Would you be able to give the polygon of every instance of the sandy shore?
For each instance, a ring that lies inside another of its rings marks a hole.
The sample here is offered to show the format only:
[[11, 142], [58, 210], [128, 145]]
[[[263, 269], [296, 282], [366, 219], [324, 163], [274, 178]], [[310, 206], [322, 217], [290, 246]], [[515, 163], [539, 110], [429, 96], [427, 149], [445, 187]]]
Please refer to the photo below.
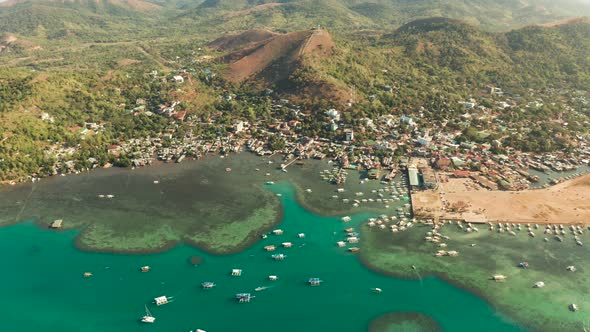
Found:
[[[414, 194], [412, 198], [416, 215], [431, 217], [436, 215], [446, 219], [462, 219], [474, 222], [500, 222], [523, 223], [556, 224], [590, 224], [590, 174], [564, 182], [546, 189], [527, 190], [518, 192], [510, 191], [498, 191], [476, 190], [470, 181], [466, 179], [451, 179], [446, 183], [441, 183], [437, 191], [427, 191]], [[464, 207], [458, 212], [450, 212], [448, 207]], [[447, 207], [447, 211], [443, 211], [443, 206]]]

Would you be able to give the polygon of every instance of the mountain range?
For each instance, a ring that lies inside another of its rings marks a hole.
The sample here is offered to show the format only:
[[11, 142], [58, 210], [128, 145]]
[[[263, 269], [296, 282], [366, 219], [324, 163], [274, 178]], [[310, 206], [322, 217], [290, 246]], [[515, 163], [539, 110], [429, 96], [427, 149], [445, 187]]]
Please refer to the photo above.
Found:
[[391, 30], [417, 19], [433, 17], [444, 17], [457, 19], [489, 31], [504, 31], [532, 24], [542, 24], [574, 17], [590, 15], [590, 3], [584, 0], [562, 0], [558, 2], [545, 0], [331, 0], [207, 0], [194, 2], [186, 0], [8, 0], [0, 3], [0, 31], [18, 34], [24, 36], [56, 39], [73, 36], [85, 41], [101, 41], [125, 38], [159, 37], [196, 32], [203, 34], [216, 35], [223, 31], [245, 30], [259, 28], [291, 32], [321, 25], [329, 28], [333, 31], [343, 32], [360, 29]]

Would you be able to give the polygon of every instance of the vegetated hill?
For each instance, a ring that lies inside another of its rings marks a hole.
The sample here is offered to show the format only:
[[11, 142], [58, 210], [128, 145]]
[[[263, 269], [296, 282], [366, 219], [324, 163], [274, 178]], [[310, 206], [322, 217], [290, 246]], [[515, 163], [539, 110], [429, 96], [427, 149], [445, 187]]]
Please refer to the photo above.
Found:
[[401, 27], [393, 33], [385, 36], [381, 39], [383, 46], [391, 47], [400, 52], [414, 65], [436, 68], [445, 68], [453, 72], [471, 76], [484, 75], [504, 80], [526, 81], [532, 84], [537, 84], [566, 82], [581, 87], [590, 83], [590, 20], [574, 20], [549, 27], [531, 26], [504, 33], [493, 33], [484, 31], [459, 21], [440, 18], [434, 18], [415, 21]]
[[487, 30], [504, 30], [536, 23], [543, 23], [574, 16], [590, 15], [590, 3], [578, 0], [562, 0], [558, 1], [544, 0], [491, 0], [487, 1], [473, 0], [450, 1], [440, 0], [409, 1], [405, 0], [339, 0], [353, 11], [371, 18], [378, 24], [387, 24], [400, 25], [407, 22], [422, 18], [441, 16], [459, 19], [481, 27]]
[[442, 18], [428, 18], [414, 21], [402, 26], [392, 34], [384, 36], [386, 43], [402, 47], [405, 56], [416, 61], [420, 61], [435, 66], [445, 67], [455, 71], [471, 72], [479, 70], [487, 65], [500, 63], [507, 64], [511, 60], [499, 46], [494, 33], [485, 32], [473, 26], [457, 20]]
[[333, 29], [349, 30], [356, 27], [373, 26], [370, 19], [352, 11], [337, 0], [293, 0], [271, 1], [255, 1], [217, 0], [215, 1], [207, 1], [196, 7], [181, 14], [179, 18], [189, 18], [196, 22], [200, 30], [210, 32], [246, 30], [261, 28], [268, 28], [281, 31], [295, 31], [307, 29], [319, 25], [329, 27]]
[[[244, 47], [224, 55], [220, 60], [228, 65], [223, 77], [234, 83], [247, 83], [269, 87], [274, 87], [285, 93], [328, 98], [343, 102], [347, 95], [339, 88], [337, 83], [323, 80], [316, 76], [308, 74], [315, 72], [315, 67], [321, 60], [333, 54], [335, 48], [335, 44], [329, 32], [319, 29], [313, 29], [285, 34], [274, 34], [269, 38], [263, 38], [257, 42], [252, 42], [252, 36], [267, 37], [269, 33], [263, 34], [259, 31], [248, 31], [237, 35], [214, 41], [210, 46], [223, 45], [244, 45]], [[298, 81], [297, 77], [304, 73], [306, 73], [305, 79]]]
[[[590, 3], [579, 0], [562, 0], [558, 1], [546, 0], [425, 0], [417, 1], [397, 0], [205, 0], [192, 12], [193, 16], [216, 18], [217, 26], [241, 29], [250, 29], [263, 26], [279, 29], [293, 30], [306, 28], [320, 23], [332, 29], [349, 30], [356, 27], [391, 29], [417, 19], [440, 16], [458, 19], [488, 30], [507, 30], [511, 28], [544, 23], [579, 16], [590, 15]], [[239, 15], [240, 20], [231, 20]], [[242, 14], [233, 16], [232, 12]]]
[[145, 31], [147, 27], [153, 27], [159, 13], [159, 6], [142, 0], [102, 0], [94, 1], [90, 0], [70, 1], [27, 1], [5, 7], [0, 7], [0, 31], [14, 33], [22, 36], [33, 37], [43, 40], [69, 39], [76, 39], [86, 41], [118, 41], [126, 37], [133, 36], [137, 37], [140, 31]]
[[22, 0], [9, 0], [4, 2], [0, 2], [0, 7], [7, 7], [23, 3], [28, 3], [32, 2], [39, 3], [50, 3], [85, 7], [99, 11], [105, 10], [108, 6], [115, 6], [134, 10], [142, 12], [146, 12], [161, 9], [161, 6], [157, 4], [142, 0], [44, 0], [40, 1]]

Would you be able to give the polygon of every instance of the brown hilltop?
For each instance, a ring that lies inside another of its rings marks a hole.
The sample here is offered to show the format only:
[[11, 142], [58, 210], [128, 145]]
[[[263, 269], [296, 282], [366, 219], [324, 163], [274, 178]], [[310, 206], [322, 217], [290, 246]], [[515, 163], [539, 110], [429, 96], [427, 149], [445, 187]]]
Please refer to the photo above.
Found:
[[258, 43], [271, 39], [279, 34], [272, 32], [268, 30], [260, 29], [253, 29], [255, 30], [250, 30], [237, 34], [233, 34], [221, 37], [215, 40], [208, 45], [209, 48], [219, 51], [231, 51], [251, 46]]
[[[225, 73], [225, 77], [232, 82], [239, 83], [251, 79], [263, 79], [269, 82], [277, 82], [288, 78], [293, 71], [302, 66], [306, 65], [306, 59], [314, 57], [325, 57], [331, 55], [335, 46], [331, 36], [328, 32], [321, 30], [309, 30], [283, 34], [275, 34], [271, 35], [258, 32], [246, 32], [217, 43], [229, 47], [236, 45], [243, 45], [243, 47], [223, 56], [222, 61], [229, 64], [229, 68]], [[256, 42], [256, 38], [263, 39]]]
[[[223, 37], [212, 42], [209, 47], [218, 50], [230, 52], [221, 57], [220, 61], [229, 65], [223, 76], [231, 82], [238, 83], [248, 82], [264, 87], [274, 86], [283, 94], [291, 96], [295, 99], [302, 98], [325, 99], [344, 104], [350, 96], [347, 87], [341, 82], [321, 74], [316, 70], [320, 60], [333, 55], [335, 44], [330, 33], [324, 30], [314, 29], [283, 34], [279, 34], [264, 30], [251, 30], [235, 35]], [[295, 76], [302, 72], [307, 72], [303, 80], [300, 76], [294, 80]]]

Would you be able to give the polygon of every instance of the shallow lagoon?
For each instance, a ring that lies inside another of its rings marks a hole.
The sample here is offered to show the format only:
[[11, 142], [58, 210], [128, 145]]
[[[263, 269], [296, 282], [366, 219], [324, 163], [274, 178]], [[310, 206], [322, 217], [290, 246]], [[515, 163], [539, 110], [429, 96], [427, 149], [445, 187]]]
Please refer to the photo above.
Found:
[[[391, 278], [365, 269], [355, 256], [334, 243], [344, 237], [343, 228], [357, 225], [369, 215], [354, 215], [352, 222], [344, 224], [340, 219], [314, 215], [295, 204], [292, 187], [281, 184], [271, 188], [282, 195], [284, 219], [280, 227], [285, 233], [279, 236], [271, 235], [243, 252], [224, 256], [214, 256], [187, 246], [181, 246], [161, 254], [145, 255], [118, 255], [78, 251], [73, 245], [74, 231], [54, 232], [36, 227], [28, 222], [0, 229], [0, 250], [5, 253], [5, 266], [11, 266], [0, 275], [4, 299], [0, 304], [6, 329], [22, 331], [185, 331], [200, 328], [210, 331], [331, 331], [366, 331], [372, 319], [394, 311], [412, 311], [431, 316], [446, 331], [521, 331], [518, 327], [507, 322], [481, 299], [435, 278], [412, 280]], [[150, 308], [157, 320], [153, 326], [142, 326], [136, 321], [143, 313], [143, 306], [159, 295], [175, 296], [175, 301], [165, 306]], [[271, 244], [277, 245], [286, 241], [293, 242], [294, 247], [275, 251], [289, 255], [284, 261], [273, 261], [262, 247]], [[251, 292], [257, 296], [248, 304], [238, 304], [233, 297], [237, 292]], [[306, 282], [309, 277], [321, 277], [325, 281], [320, 287], [310, 287]], [[219, 285], [208, 291], [200, 290], [199, 283], [212, 280]], [[244, 272], [240, 278], [229, 276], [231, 268], [241, 268]], [[188, 261], [194, 255], [204, 259], [201, 265], [195, 267]], [[138, 267], [150, 264], [152, 271], [141, 274]], [[278, 275], [279, 280], [273, 283], [265, 279], [270, 274]], [[381, 295], [371, 292], [373, 286], [383, 288]], [[260, 292], [252, 291], [259, 286], [274, 286]], [[94, 273], [90, 279], [81, 277], [86, 270]], [[305, 238], [296, 237], [299, 232], [305, 232]]]
[[[259, 235], [280, 221], [282, 215], [277, 197], [263, 187], [266, 181], [289, 181], [295, 184], [298, 194], [298, 200], [308, 209], [325, 214], [348, 214], [359, 210], [376, 212], [388, 211], [381, 202], [363, 203], [361, 209], [353, 209], [352, 202], [344, 203], [341, 198], [356, 199], [355, 192], [365, 191], [368, 197], [371, 190], [380, 187], [377, 181], [360, 184], [358, 173], [352, 171], [349, 180], [343, 187], [346, 193], [336, 193], [336, 187], [320, 179], [320, 172], [333, 167], [326, 162], [310, 160], [301, 165], [292, 165], [287, 173], [279, 171], [280, 159], [261, 158], [249, 153], [243, 153], [225, 158], [212, 157], [197, 161], [189, 161], [178, 164], [165, 164], [132, 170], [128, 169], [114, 169], [99, 170], [86, 174], [46, 179], [39, 182], [3, 188], [0, 192], [0, 226], [34, 218], [37, 224], [45, 227], [55, 219], [63, 219], [65, 228], [78, 228], [83, 230], [76, 242], [79, 247], [90, 250], [140, 253], [166, 250], [180, 243], [189, 243], [216, 253], [226, 253], [238, 250], [258, 239]], [[99, 195], [114, 195], [111, 199]]]

